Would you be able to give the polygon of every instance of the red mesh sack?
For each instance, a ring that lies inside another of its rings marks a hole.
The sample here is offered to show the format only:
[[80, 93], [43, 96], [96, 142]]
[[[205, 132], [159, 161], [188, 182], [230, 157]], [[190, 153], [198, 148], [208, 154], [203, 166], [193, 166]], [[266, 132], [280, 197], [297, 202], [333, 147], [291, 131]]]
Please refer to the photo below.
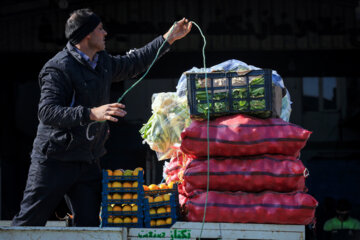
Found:
[[[178, 182], [180, 181], [178, 173], [179, 173], [179, 171], [175, 172], [176, 171], [172, 172], [175, 174], [167, 175], [165, 180], [166, 184], [170, 184], [172, 182]], [[179, 170], [182, 168], [177, 169]]]
[[168, 165], [164, 168], [164, 172], [166, 176], [166, 183], [168, 184], [171, 182], [175, 182], [179, 181], [179, 177], [178, 176], [179, 172], [183, 167], [180, 163], [178, 157], [172, 157]]
[[186, 202], [188, 198], [184, 195], [183, 194], [179, 194], [178, 199], [179, 197], [179, 202], [180, 206], [184, 206], [184, 205]]
[[[303, 191], [305, 188], [305, 178], [307, 171], [302, 162], [298, 159], [292, 156], [276, 155], [255, 155], [257, 156], [238, 157], [234, 158], [226, 157], [222, 157], [210, 158], [209, 173], [209, 190], [230, 191], [258, 192], [268, 190], [279, 192]], [[208, 165], [207, 158], [198, 158], [191, 161], [187, 166], [184, 175], [184, 186], [186, 192], [191, 192], [197, 189], [202, 189], [206, 190], [207, 186], [207, 179]]]
[[[250, 155], [273, 154], [281, 154], [294, 156], [298, 156], [300, 151], [305, 145], [311, 133], [312, 132], [278, 118], [261, 119], [240, 114], [231, 116], [219, 117], [209, 122], [210, 156], [239, 156]], [[187, 154], [198, 156], [207, 156], [207, 121], [195, 121], [194, 119], [189, 127], [184, 130], [181, 135], [182, 141], [180, 149]]]
[[183, 195], [186, 196], [187, 196], [186, 191], [185, 193], [183, 182], [178, 182], [178, 193]]
[[166, 174], [166, 183], [168, 184], [171, 182], [175, 182], [182, 181], [183, 179], [184, 167], [188, 160], [186, 155], [179, 150], [178, 150], [173, 154], [171, 160], [170, 158], [169, 164], [165, 165], [164, 170], [163, 169], [165, 176]]
[[[223, 192], [209, 191], [207, 205], [205, 221], [210, 222], [248, 223], [290, 224], [297, 224], [304, 225], [309, 224], [313, 221], [317, 202], [312, 196], [303, 192], [281, 193], [272, 192], [252, 193], [237, 192], [233, 193], [227, 192]], [[195, 192], [186, 202], [186, 216], [188, 221], [201, 222], [203, 219], [206, 194], [205, 190], [200, 192]]]

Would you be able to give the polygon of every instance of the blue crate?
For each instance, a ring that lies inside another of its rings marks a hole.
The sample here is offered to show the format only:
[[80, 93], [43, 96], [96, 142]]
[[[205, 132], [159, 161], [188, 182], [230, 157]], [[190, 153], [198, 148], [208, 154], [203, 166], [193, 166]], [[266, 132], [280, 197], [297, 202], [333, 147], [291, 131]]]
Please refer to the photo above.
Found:
[[[107, 205], [108, 204], [130, 204], [134, 203], [138, 205], [138, 206], [142, 206], [142, 200], [144, 196], [143, 183], [143, 173], [141, 172], [140, 171], [138, 176], [118, 176], [114, 177], [112, 176], [108, 176], [107, 171], [103, 169], [103, 181], [102, 202]], [[108, 187], [108, 183], [113, 181], [137, 181], [138, 183], [138, 187], [134, 188], [125, 187], [117, 188], [110, 188]], [[107, 195], [110, 194], [114, 194], [112, 193], [117, 193], [121, 194], [128, 193], [137, 194], [139, 198], [135, 199], [115, 199], [117, 200], [111, 199], [107, 199]]]
[[144, 191], [144, 195], [146, 196], [150, 196], [159, 195], [170, 193], [178, 194], [178, 187], [176, 183], [175, 185], [174, 183], [173, 188], [169, 189], [165, 189], [155, 190]]
[[147, 205], [149, 205], [150, 208], [157, 207], [166, 206], [175, 207], [177, 206], [176, 197], [175, 195], [171, 195], [169, 201], [153, 202], [149, 203], [147, 198], [144, 199], [144, 206]]
[[[144, 193], [143, 187], [144, 181], [143, 172], [139, 172], [139, 175], [135, 176], [108, 176], [107, 170], [103, 170], [103, 175], [102, 184], [103, 188], [102, 195], [102, 204], [101, 219], [102, 217], [101, 226], [104, 227], [143, 227], [144, 223], [143, 203]], [[107, 207], [111, 204], [115, 204], [119, 205], [126, 204], [135, 204], [139, 207], [137, 211], [108, 211]], [[138, 217], [138, 223], [108, 223], [107, 221], [109, 216], [120, 217]], [[127, 181], [131, 182], [136, 181], [138, 182], [138, 187], [134, 188], [125, 187], [117, 188], [109, 188], [107, 183], [117, 181], [122, 182]], [[117, 193], [121, 194], [128, 193], [136, 194], [138, 195], [137, 199], [107, 199], [107, 194]]]
[[[170, 206], [171, 210], [175, 209], [176, 210], [178, 206], [178, 202], [177, 204], [176, 199], [177, 199], [175, 195], [171, 195], [170, 197], [170, 201], [155, 202], [149, 203], [148, 199], [144, 197], [143, 204], [145, 212], [145, 217], [146, 215], [146, 210], [150, 210], [150, 208], [166, 206]], [[176, 213], [176, 211], [173, 212]]]
[[117, 205], [124, 204], [137, 204], [138, 206], [142, 206], [143, 204], [143, 196], [139, 197], [139, 194], [137, 199], [107, 199], [107, 194], [102, 194], [102, 202], [107, 205], [110, 204], [119, 204]]
[[[136, 194], [138, 195], [138, 199], [142, 199], [144, 196], [144, 192], [142, 187], [137, 187], [139, 188], [103, 188], [102, 195], [105, 196], [103, 195], [107, 196], [109, 193], [110, 195], [116, 193], [122, 194], [127, 193]], [[135, 198], [134, 200], [136, 200]]]
[[142, 210], [138, 211], [140, 210], [136, 211], [107, 211], [107, 214], [111, 216], [143, 216], [143, 212]]
[[138, 193], [139, 191], [138, 187], [136, 188], [122, 188], [124, 187], [118, 188], [112, 188], [106, 187], [105, 189], [104, 187], [104, 192], [113, 193], [117, 192], [126, 193], [126, 192], [131, 193]]
[[141, 222], [137, 222], [139, 223], [105, 223], [100, 227], [119, 227], [136, 228], [141, 228], [145, 225]]
[[107, 187], [107, 183], [114, 181], [137, 181], [139, 185], [139, 187], [143, 185], [144, 183], [144, 176], [142, 171], [141, 170], [137, 176], [109, 176], [106, 170], [103, 170], [102, 173], [103, 176], [102, 181], [103, 185], [106, 184], [106, 189]]
[[143, 209], [142, 208], [135, 211], [124, 211], [126, 212], [120, 211], [107, 211], [107, 209], [102, 210], [102, 217], [114, 216], [125, 217], [133, 217], [142, 218], [144, 217], [143, 213]]
[[108, 222], [108, 218], [105, 214], [102, 218], [101, 225], [99, 226], [104, 227], [125, 227], [140, 228], [144, 226], [144, 221], [142, 217], [140, 219], [138, 216], [138, 222], [136, 223], [110, 223]]
[[[103, 205], [101, 211], [101, 219], [102, 219], [101, 223], [101, 227], [143, 227], [144, 219], [143, 209], [141, 205], [139, 206], [138, 204], [138, 210], [136, 211], [108, 211], [107, 206], [108, 205]], [[108, 218], [109, 216], [120, 217], [137, 217], [138, 221], [137, 223], [108, 223]]]
[[170, 201], [163, 201], [161, 202], [156, 202], [148, 203], [149, 207], [151, 208], [155, 207], [168, 206], [174, 205], [175, 204]]
[[161, 214], [148, 214], [150, 215], [146, 217], [149, 219], [162, 219], [172, 217], [173, 219], [174, 215], [173, 217], [171, 213], [163, 213]]
[[158, 219], [149, 218], [145, 218], [144, 223], [144, 227], [147, 228], [169, 228], [174, 224], [175, 224], [177, 220], [176, 218], [172, 218], [172, 222], [171, 224], [167, 224], [158, 226], [151, 226], [151, 225], [150, 221], [153, 220], [157, 221], [156, 220]]
[[146, 225], [145, 223], [144, 227], [149, 228], [170, 228], [174, 223], [170, 224], [167, 224], [158, 226], [154, 226]]
[[[144, 218], [145, 216], [144, 223], [145, 227], [151, 227], [150, 222], [152, 220], [171, 218], [172, 219], [172, 223], [171, 225], [167, 225], [155, 226], [158, 227], [164, 227], [164, 228], [172, 226], [176, 221], [178, 217], [178, 205], [176, 201], [177, 197], [176, 199], [175, 193], [170, 196], [170, 201], [168, 201], [149, 203], [147, 198], [144, 199]], [[160, 207], [162, 206], [170, 206], [171, 211], [169, 214], [168, 212], [160, 214], [150, 214], [150, 208], [156, 207]]]
[[[260, 70], [253, 70], [249, 72], [237, 73], [239, 72], [217, 72], [207, 73], [207, 81], [205, 82], [205, 73], [186, 73], [187, 83], [187, 91], [188, 103], [190, 110], [190, 114], [192, 118], [207, 119], [207, 111], [210, 111], [210, 117], [217, 117], [225, 115], [242, 113], [258, 117], [265, 118], [271, 117], [273, 108], [272, 107], [272, 70], [268, 69], [262, 69]], [[263, 83], [257, 84], [252, 84], [251, 79], [260, 76], [264, 79]], [[206, 82], [209, 98], [209, 110], [207, 105], [205, 84]], [[256, 89], [259, 90], [263, 87], [263, 91], [251, 91]]]

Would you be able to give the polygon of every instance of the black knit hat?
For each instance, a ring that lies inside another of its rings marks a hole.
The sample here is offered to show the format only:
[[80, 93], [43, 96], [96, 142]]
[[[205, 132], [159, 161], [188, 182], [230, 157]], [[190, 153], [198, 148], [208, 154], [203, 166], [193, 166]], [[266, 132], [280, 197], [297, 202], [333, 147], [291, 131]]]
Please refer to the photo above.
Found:
[[101, 19], [89, 9], [80, 9], [72, 13], [70, 17], [67, 21], [65, 27], [65, 35], [68, 40], [74, 45], [77, 44], [96, 28], [100, 23]]

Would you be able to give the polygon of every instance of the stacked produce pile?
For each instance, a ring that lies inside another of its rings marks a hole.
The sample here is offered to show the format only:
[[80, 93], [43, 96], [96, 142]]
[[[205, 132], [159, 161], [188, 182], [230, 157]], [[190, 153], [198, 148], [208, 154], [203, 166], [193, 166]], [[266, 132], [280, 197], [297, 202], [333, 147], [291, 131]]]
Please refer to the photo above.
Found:
[[134, 170], [126, 170], [118, 169], [113, 171], [109, 170], [103, 171], [103, 188], [102, 197], [101, 226], [107, 227], [111, 226], [130, 227], [142, 227], [144, 222], [143, 205], [144, 194], [143, 187], [144, 180], [143, 179], [143, 168], [137, 168]]
[[[301, 127], [288, 122], [291, 110], [289, 94], [285, 88], [281, 77], [274, 71], [263, 70], [236, 60], [230, 60], [207, 69], [205, 75], [203, 69], [194, 68], [182, 75], [177, 86], [177, 93], [165, 93], [153, 97], [153, 115], [140, 131], [144, 140], [158, 154], [159, 160], [172, 158], [169, 163], [165, 162], [164, 169], [164, 177], [167, 183], [178, 182], [179, 202], [186, 210], [186, 218], [190, 221], [202, 221], [207, 198], [206, 222], [240, 222], [290, 224], [309, 224], [313, 219], [317, 202], [313, 197], [306, 193], [305, 178], [308, 174], [299, 157], [300, 151], [305, 145], [311, 133]], [[209, 159], [207, 145], [207, 132], [209, 132]], [[211, 120], [207, 125], [206, 116], [210, 112]], [[189, 126], [190, 114], [193, 122]], [[205, 191], [209, 182], [209, 192]], [[176, 116], [175, 122], [169, 120]], [[187, 95], [187, 104], [183, 99]]]
[[125, 170], [120, 169], [114, 170], [103, 170], [103, 177], [102, 207], [101, 216], [101, 227], [160, 227], [164, 228], [172, 226], [177, 221], [178, 207], [178, 194], [177, 185], [162, 183], [158, 185], [154, 184], [144, 185], [144, 172], [142, 168], [137, 168], [134, 170]]
[[162, 228], [169, 227], [176, 222], [177, 218], [178, 206], [178, 193], [176, 185], [162, 183], [158, 185], [152, 184], [144, 188], [145, 192], [144, 206], [145, 222], [145, 227], [156, 227], [161, 226]]
[[306, 169], [298, 158], [300, 151], [305, 145], [310, 135], [310, 132], [296, 125], [275, 118], [261, 119], [241, 114], [231, 116], [219, 117], [209, 122], [210, 156], [208, 173], [207, 146], [207, 121], [194, 121], [182, 134], [181, 150], [187, 155], [187, 162], [183, 176], [183, 194], [180, 198], [185, 207], [187, 213], [186, 217], [190, 221], [202, 221], [204, 212], [207, 183], [207, 176], [209, 173], [209, 188], [206, 215], [206, 221], [211, 222], [269, 223], [280, 224], [309, 224], [313, 220], [317, 202], [313, 197], [306, 193], [305, 183]]

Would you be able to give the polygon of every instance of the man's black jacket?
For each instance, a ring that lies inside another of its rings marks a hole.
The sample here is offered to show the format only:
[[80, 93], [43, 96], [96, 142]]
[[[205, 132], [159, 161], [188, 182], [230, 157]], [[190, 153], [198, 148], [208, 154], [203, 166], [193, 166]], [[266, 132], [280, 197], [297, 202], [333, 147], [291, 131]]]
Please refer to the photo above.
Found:
[[[145, 71], [153, 60], [159, 48], [164, 41], [163, 37], [159, 36], [141, 49], [136, 49], [123, 56], [112, 56], [104, 51], [100, 52], [97, 65], [94, 70], [76, 51], [70, 43], [61, 51], [46, 63], [40, 72], [39, 79], [41, 90], [41, 94], [38, 112], [39, 122], [37, 133], [33, 146], [32, 157], [43, 161], [48, 160], [75, 161], [91, 162], [107, 153], [104, 146], [108, 136], [108, 122], [95, 122], [89, 127], [87, 136], [87, 129], [91, 121], [89, 117], [91, 108], [110, 103], [110, 87], [112, 82], [120, 81], [132, 78]], [[170, 45], [165, 42], [161, 55], [169, 50]]]

